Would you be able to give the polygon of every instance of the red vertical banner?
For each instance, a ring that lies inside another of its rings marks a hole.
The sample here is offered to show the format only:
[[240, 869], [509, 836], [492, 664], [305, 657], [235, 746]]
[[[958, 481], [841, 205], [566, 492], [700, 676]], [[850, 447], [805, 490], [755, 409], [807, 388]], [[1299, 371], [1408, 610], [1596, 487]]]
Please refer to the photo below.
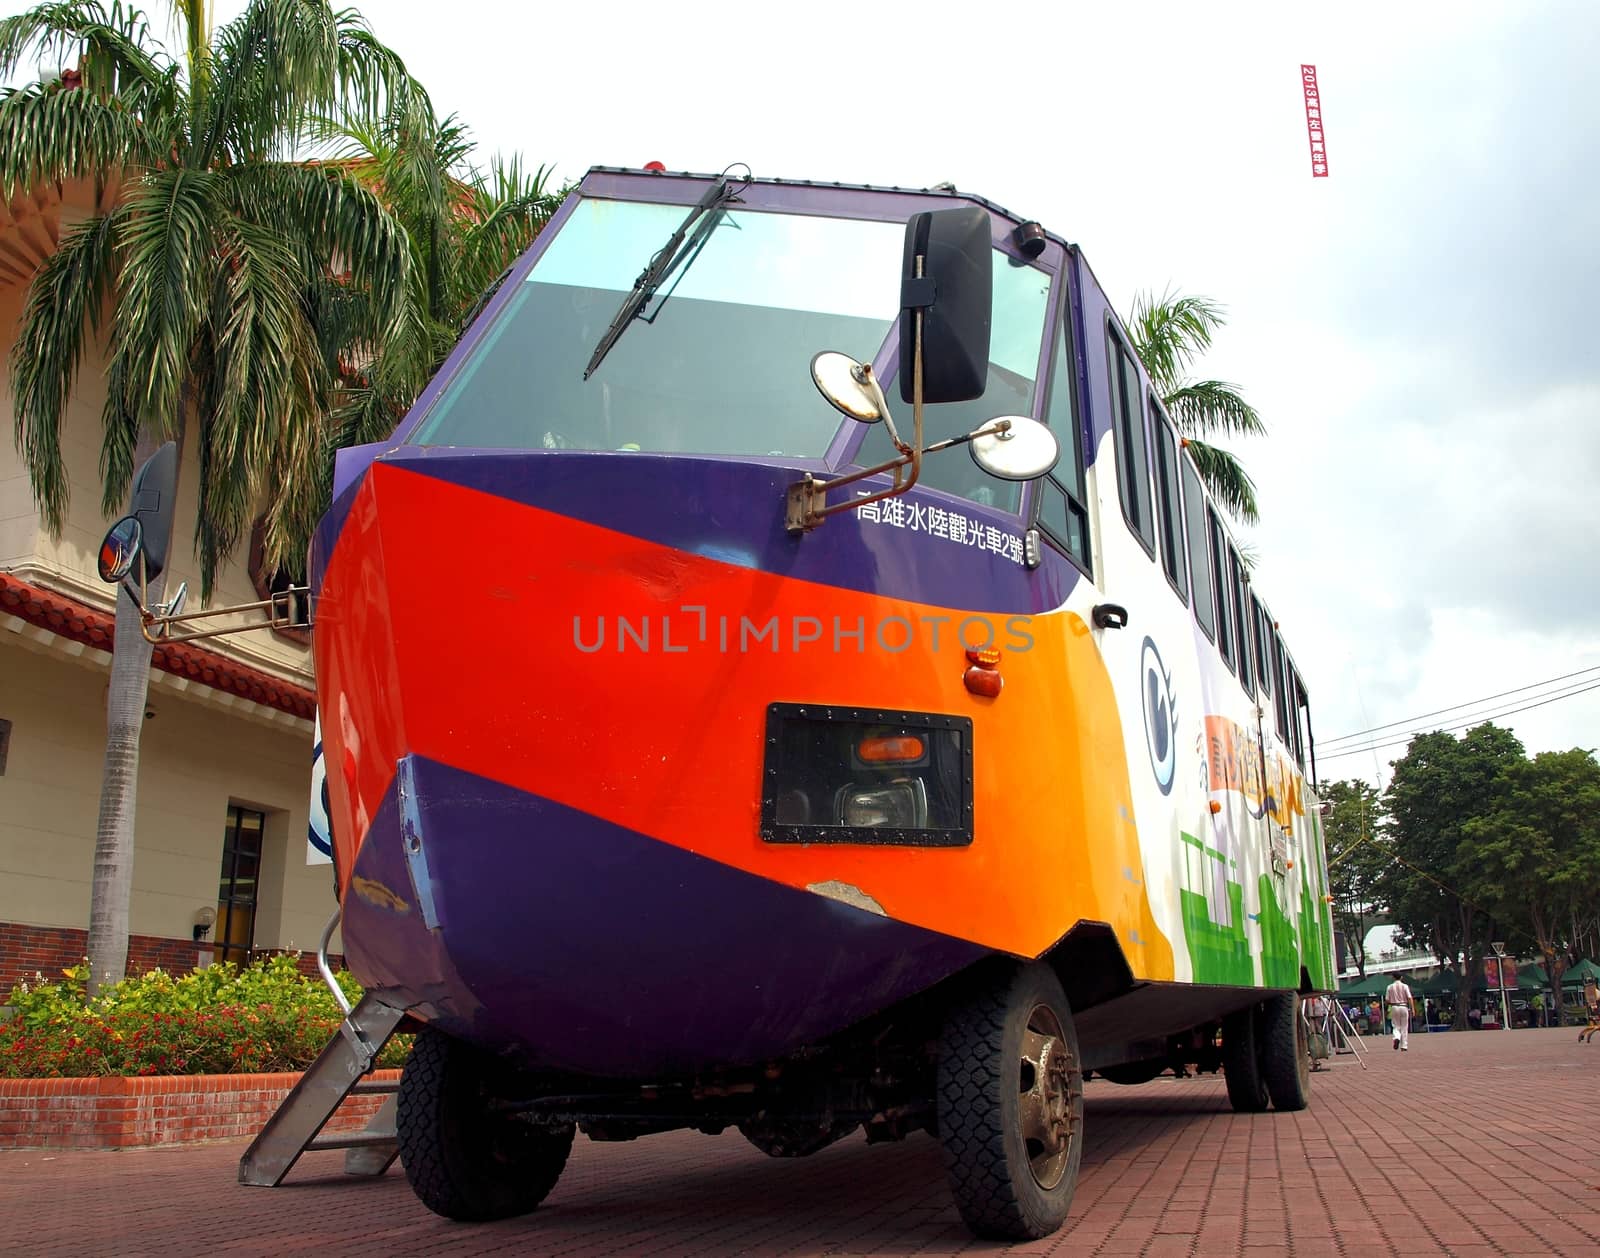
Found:
[[1301, 71], [1313, 177], [1328, 177], [1328, 167], [1320, 97], [1317, 81], [1316, 66], [1301, 64]]

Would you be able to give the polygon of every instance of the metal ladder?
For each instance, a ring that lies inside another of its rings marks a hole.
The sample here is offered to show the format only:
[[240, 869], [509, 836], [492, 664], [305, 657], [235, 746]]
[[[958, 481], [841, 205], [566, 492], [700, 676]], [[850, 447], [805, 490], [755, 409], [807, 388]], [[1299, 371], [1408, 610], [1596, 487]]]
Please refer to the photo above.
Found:
[[[242, 1185], [277, 1187], [304, 1151], [344, 1149], [346, 1174], [381, 1176], [399, 1155], [395, 1121], [397, 1083], [366, 1078], [406, 1012], [367, 994], [353, 1009], [336, 982], [327, 960], [327, 947], [342, 915], [337, 908], [324, 930], [317, 955], [318, 969], [345, 1015], [339, 1029], [241, 1157], [238, 1178]], [[387, 1098], [363, 1131], [320, 1135], [322, 1128], [349, 1095], [387, 1093]]]

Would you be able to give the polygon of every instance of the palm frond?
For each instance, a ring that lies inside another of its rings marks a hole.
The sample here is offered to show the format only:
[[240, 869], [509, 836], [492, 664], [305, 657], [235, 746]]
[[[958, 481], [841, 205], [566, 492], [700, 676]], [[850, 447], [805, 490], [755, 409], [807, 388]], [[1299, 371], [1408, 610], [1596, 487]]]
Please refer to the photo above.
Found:
[[191, 368], [196, 336], [207, 304], [210, 275], [216, 263], [212, 227], [219, 200], [219, 177], [211, 172], [180, 169], [157, 172], [133, 187], [126, 196], [117, 241], [123, 258], [121, 290], [115, 313], [112, 358], [126, 370], [130, 390], [127, 402], [151, 432], [174, 437], [180, 426], [179, 393]]
[[1169, 291], [1156, 300], [1149, 292], [1137, 294], [1127, 322], [1137, 355], [1144, 363], [1159, 394], [1164, 395], [1177, 387], [1192, 363], [1210, 347], [1213, 332], [1225, 322], [1224, 307], [1206, 297], [1175, 295]]
[[60, 447], [60, 426], [86, 341], [99, 326], [101, 309], [115, 282], [114, 242], [117, 226], [116, 212], [90, 219], [64, 233], [56, 252], [46, 259], [31, 284], [10, 359], [17, 449], [23, 456], [44, 521], [51, 532], [59, 535], [68, 501], [68, 485]]
[[0, 195], [10, 199], [19, 189], [54, 184], [77, 178], [106, 182], [161, 163], [173, 133], [168, 125], [147, 125], [116, 102], [81, 91], [45, 91], [33, 86], [0, 93]]
[[1236, 518], [1248, 524], [1258, 524], [1259, 515], [1253, 482], [1234, 456], [1225, 450], [1193, 437], [1186, 439], [1185, 446], [1194, 461], [1199, 475], [1219, 505]]
[[409, 246], [405, 231], [368, 187], [339, 169], [264, 161], [226, 171], [226, 199], [230, 209], [241, 218], [292, 233], [304, 248], [337, 271], [347, 272], [349, 281], [374, 294], [386, 318], [394, 318], [403, 303], [411, 265]]
[[1191, 436], [1232, 435], [1265, 435], [1266, 427], [1256, 410], [1242, 398], [1234, 385], [1218, 381], [1209, 380], [1187, 383], [1164, 395], [1164, 400], [1184, 433]]
[[164, 76], [164, 50], [150, 38], [148, 21], [141, 11], [118, 0], [108, 8], [97, 0], [60, 0], [37, 5], [23, 13], [0, 19], [0, 77], [10, 77], [30, 58], [40, 69], [42, 81], [49, 72], [76, 68], [83, 74], [83, 87], [93, 94], [119, 94], [135, 81]]

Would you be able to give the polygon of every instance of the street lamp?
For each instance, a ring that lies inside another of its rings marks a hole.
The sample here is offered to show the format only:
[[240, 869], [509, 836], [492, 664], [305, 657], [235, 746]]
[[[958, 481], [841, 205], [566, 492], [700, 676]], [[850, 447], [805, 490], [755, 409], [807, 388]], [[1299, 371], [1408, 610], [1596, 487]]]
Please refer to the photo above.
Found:
[[1497, 983], [1499, 987], [1502, 1010], [1501, 1029], [1509, 1029], [1509, 1021], [1504, 982], [1504, 962], [1506, 946], [1503, 941], [1497, 941], [1490, 943], [1497, 957]]

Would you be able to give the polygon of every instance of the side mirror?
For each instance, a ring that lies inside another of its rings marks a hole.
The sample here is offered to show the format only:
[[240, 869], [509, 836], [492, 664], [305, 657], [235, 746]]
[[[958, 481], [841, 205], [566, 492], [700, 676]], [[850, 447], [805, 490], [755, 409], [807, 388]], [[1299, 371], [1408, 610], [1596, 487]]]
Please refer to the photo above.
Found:
[[134, 474], [130, 500], [130, 513], [143, 527], [146, 579], [153, 580], [164, 571], [169, 541], [172, 535], [172, 520], [176, 505], [176, 488], [178, 469], [178, 452], [176, 443], [169, 441], [160, 447]]
[[1001, 421], [992, 421], [970, 442], [970, 453], [975, 463], [988, 474], [1006, 481], [1031, 481], [1052, 470], [1060, 458], [1059, 444], [1053, 432], [1042, 423], [1025, 416], [1002, 417], [1008, 426], [997, 432], [987, 430]]
[[988, 372], [992, 308], [993, 263], [990, 216], [983, 208], [975, 206], [915, 214], [907, 223], [902, 274], [902, 318], [899, 354], [902, 402], [913, 402], [917, 311], [922, 314], [922, 398], [928, 404], [974, 400], [985, 392]]
[[108, 531], [100, 547], [97, 564], [98, 572], [102, 581], [113, 584], [119, 583], [128, 576], [143, 547], [143, 528], [138, 518], [131, 515], [118, 520]]

